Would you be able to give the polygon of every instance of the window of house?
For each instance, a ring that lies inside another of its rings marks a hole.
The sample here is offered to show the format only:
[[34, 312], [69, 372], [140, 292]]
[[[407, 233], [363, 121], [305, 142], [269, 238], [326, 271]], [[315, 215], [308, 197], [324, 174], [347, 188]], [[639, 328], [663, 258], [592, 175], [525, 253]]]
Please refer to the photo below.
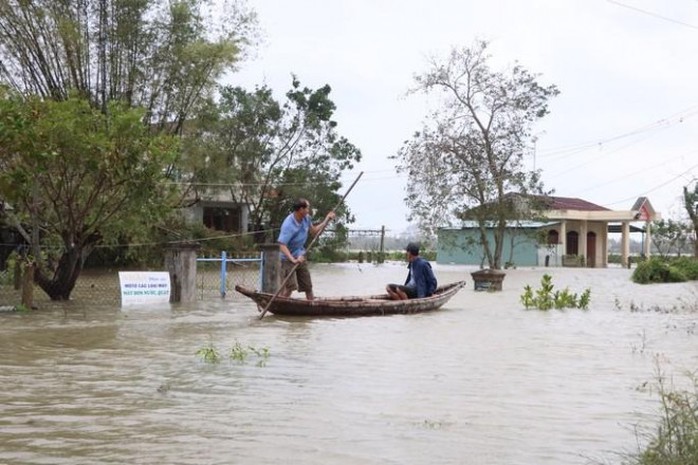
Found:
[[575, 231], [569, 231], [566, 236], [566, 255], [578, 255], [578, 244], [579, 234]]
[[240, 232], [240, 208], [212, 207], [204, 207], [203, 212], [203, 222], [205, 226], [211, 229], [228, 232]]

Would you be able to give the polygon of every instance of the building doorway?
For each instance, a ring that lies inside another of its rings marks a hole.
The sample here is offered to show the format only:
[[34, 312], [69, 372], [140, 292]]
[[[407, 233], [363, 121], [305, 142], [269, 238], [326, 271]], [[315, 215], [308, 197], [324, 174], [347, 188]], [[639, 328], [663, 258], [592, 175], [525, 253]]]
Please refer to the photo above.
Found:
[[597, 237], [595, 232], [587, 232], [587, 254], [586, 261], [587, 267], [593, 268], [597, 265], [595, 263], [596, 255], [596, 241]]

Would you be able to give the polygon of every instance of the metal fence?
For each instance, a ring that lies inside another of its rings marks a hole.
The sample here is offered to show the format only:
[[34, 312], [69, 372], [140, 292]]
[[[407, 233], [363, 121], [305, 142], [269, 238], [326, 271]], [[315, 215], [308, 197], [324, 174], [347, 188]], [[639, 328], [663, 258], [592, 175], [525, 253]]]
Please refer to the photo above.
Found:
[[[237, 299], [242, 300], [246, 298], [233, 290], [236, 284], [255, 289], [259, 287], [261, 272], [261, 253], [236, 254], [232, 257], [223, 251], [220, 257], [197, 258], [197, 274], [196, 278], [197, 298], [201, 300], [216, 298]], [[100, 304], [112, 305], [120, 303], [120, 287], [118, 271], [132, 271], [124, 269], [86, 269], [81, 273], [71, 294], [71, 303]], [[0, 271], [0, 308], [18, 306], [22, 300], [21, 289], [15, 289], [14, 270]], [[49, 297], [36, 285], [34, 291], [34, 303], [41, 308], [50, 301]]]
[[217, 296], [221, 298], [245, 298], [240, 294], [234, 292], [235, 285], [241, 285], [250, 288], [257, 289], [261, 287], [261, 268], [262, 258], [260, 253], [248, 254], [239, 254], [234, 257], [229, 257], [225, 251], [218, 257], [208, 257], [197, 258], [197, 291], [201, 299]]

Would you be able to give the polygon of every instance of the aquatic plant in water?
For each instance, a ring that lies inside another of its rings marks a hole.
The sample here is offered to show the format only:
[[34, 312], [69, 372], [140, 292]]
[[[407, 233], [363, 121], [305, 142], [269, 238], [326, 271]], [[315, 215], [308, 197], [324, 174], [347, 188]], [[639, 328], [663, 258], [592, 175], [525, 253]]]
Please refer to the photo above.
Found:
[[203, 361], [207, 363], [218, 363], [220, 360], [220, 355], [218, 351], [212, 342], [207, 345], [197, 350], [196, 355], [200, 356]]
[[270, 354], [270, 350], [266, 347], [258, 348], [251, 346], [244, 347], [240, 342], [236, 341], [230, 352], [230, 358], [242, 364], [245, 362], [250, 352], [254, 354], [258, 357], [257, 366], [265, 366]]
[[524, 292], [520, 297], [522, 303], [526, 309], [535, 308], [542, 310], [573, 308], [588, 309], [590, 301], [590, 289], [588, 288], [580, 295], [570, 292], [568, 288], [561, 290], [555, 290], [552, 282], [552, 278], [549, 274], [544, 274], [541, 280], [541, 287], [534, 291], [530, 285], [524, 286]]
[[[268, 347], [257, 348], [253, 346], [244, 346], [238, 341], [236, 340], [229, 353], [229, 359], [236, 361], [240, 364], [244, 364], [247, 360], [250, 352], [257, 356], [258, 359], [256, 365], [261, 367], [266, 365], [266, 363], [270, 355], [270, 351]], [[206, 363], [219, 363], [222, 359], [222, 358], [218, 350], [212, 342], [211, 342], [197, 350], [196, 354]]]

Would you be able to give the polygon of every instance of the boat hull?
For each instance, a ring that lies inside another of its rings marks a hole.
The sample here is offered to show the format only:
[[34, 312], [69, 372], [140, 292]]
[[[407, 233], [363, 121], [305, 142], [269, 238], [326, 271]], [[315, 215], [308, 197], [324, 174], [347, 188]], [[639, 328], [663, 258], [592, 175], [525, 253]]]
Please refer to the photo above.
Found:
[[370, 316], [421, 313], [436, 310], [443, 305], [465, 285], [465, 280], [440, 286], [435, 294], [426, 298], [403, 300], [390, 300], [387, 294], [368, 296], [356, 296], [329, 298], [317, 298], [311, 301], [300, 298], [274, 296], [274, 294], [259, 292], [239, 285], [235, 287], [236, 291], [252, 299], [257, 304], [259, 312], [265, 310], [276, 315], [293, 316], [309, 316], [318, 317], [322, 316], [339, 317]]

